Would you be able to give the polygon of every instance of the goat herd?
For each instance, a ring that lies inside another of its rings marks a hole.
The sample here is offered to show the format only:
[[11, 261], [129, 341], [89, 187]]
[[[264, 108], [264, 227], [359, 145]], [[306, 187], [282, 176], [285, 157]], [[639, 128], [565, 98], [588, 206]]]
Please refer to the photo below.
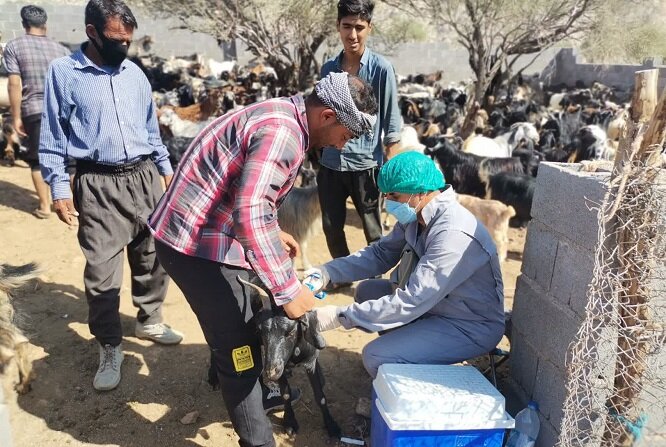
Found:
[[[612, 159], [627, 118], [626, 96], [598, 83], [587, 88], [581, 84], [572, 89], [561, 86], [545, 89], [532, 79], [522, 80], [496, 97], [486, 98], [485, 105], [473, 104], [468, 114], [468, 93], [465, 86], [444, 85], [441, 73], [399, 79], [399, 104], [403, 118], [401, 150], [419, 150], [436, 160], [446, 179], [457, 191], [460, 202], [487, 226], [496, 242], [501, 260], [506, 258], [508, 225], [522, 226], [529, 220], [536, 175], [540, 161], [573, 162], [592, 159]], [[133, 59], [143, 69], [152, 85], [163, 139], [175, 166], [197, 133], [216, 117], [256, 101], [289, 94], [278, 87], [275, 71], [263, 65], [241, 68], [232, 62], [218, 62], [197, 57], [162, 59], [155, 56], [138, 54]], [[316, 361], [318, 351], [326, 344], [314, 329], [317, 323], [306, 318], [298, 322], [286, 321], [276, 310], [264, 304], [258, 323], [266, 350], [266, 369], [272, 379], [280, 383], [282, 394], [288, 397], [290, 390], [282, 374], [288, 361], [305, 364], [329, 434], [338, 437], [341, 431], [329, 414], [323, 392], [323, 377]], [[318, 224], [320, 211], [313, 167], [303, 168], [301, 186], [294, 188], [281, 208], [278, 217], [282, 229], [293, 234], [305, 249], [308, 239]], [[11, 314], [0, 314], [0, 368], [10, 356], [3, 349], [12, 349], [25, 341], [18, 332], [10, 332]], [[8, 266], [0, 266], [0, 305], [15, 284]], [[5, 144], [18, 148], [18, 142], [11, 126], [5, 123], [3, 130]], [[291, 407], [287, 406], [284, 423], [294, 432], [298, 429]], [[21, 368], [22, 384], [31, 374], [29, 369]], [[308, 259], [303, 257], [303, 267], [309, 267]]]
[[413, 143], [401, 145], [405, 150], [419, 150], [435, 159], [444, 174], [447, 183], [451, 184], [459, 195], [460, 200], [490, 231], [498, 247], [500, 260], [506, 259], [508, 225], [523, 226], [529, 221], [537, 171], [541, 161], [564, 162], [580, 162], [586, 160], [613, 160], [620, 136], [628, 117], [627, 94], [596, 82], [588, 88], [580, 83], [574, 89], [561, 85], [544, 88], [537, 77], [525, 78], [519, 77], [516, 85], [507, 87], [496, 97], [487, 97], [483, 108], [477, 103], [471, 105], [471, 112], [466, 115], [468, 94], [464, 87], [441, 85], [441, 74], [413, 78], [399, 86], [401, 111], [404, 119], [403, 139]]

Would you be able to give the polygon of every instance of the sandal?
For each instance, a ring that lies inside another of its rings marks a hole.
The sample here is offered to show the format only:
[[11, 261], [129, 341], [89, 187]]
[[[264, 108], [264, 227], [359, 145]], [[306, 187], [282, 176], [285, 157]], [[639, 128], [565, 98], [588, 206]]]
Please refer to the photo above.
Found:
[[47, 219], [51, 217], [51, 212], [45, 212], [38, 208], [32, 211], [32, 214], [39, 219]]

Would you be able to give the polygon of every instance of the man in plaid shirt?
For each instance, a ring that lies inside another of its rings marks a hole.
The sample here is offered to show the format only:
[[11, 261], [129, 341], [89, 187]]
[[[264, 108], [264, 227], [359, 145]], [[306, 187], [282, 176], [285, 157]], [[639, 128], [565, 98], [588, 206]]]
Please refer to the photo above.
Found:
[[243, 446], [274, 446], [271, 424], [264, 411], [272, 406], [267, 399], [268, 390], [259, 381], [262, 369], [260, 341], [251, 320], [252, 312], [248, 298], [237, 278], [249, 279], [250, 269], [255, 272], [272, 295], [274, 300], [290, 318], [298, 318], [314, 306], [314, 297], [311, 291], [298, 280], [291, 261], [299, 249], [295, 239], [279, 229], [276, 211], [293, 185], [306, 151], [327, 146], [342, 148], [348, 140], [371, 131], [376, 121], [377, 104], [371, 87], [359, 78], [345, 73], [333, 73], [321, 80], [306, 99], [300, 95], [264, 101], [218, 118], [199, 134], [183, 156], [167, 191], [157, 206], [149, 221], [156, 243], [156, 251], [160, 262], [182, 291], [198, 318], [211, 351], [230, 418]]

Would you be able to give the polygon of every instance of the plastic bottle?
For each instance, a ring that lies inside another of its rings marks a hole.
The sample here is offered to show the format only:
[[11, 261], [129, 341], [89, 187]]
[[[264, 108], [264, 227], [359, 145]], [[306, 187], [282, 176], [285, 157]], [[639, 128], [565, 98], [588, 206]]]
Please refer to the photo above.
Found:
[[515, 417], [515, 428], [511, 430], [505, 447], [534, 447], [540, 427], [540, 423], [538, 415], [538, 404], [531, 400], [528, 404], [527, 408], [522, 409]]
[[[313, 273], [304, 278], [303, 283], [305, 285], [313, 292], [323, 287], [323, 280], [320, 274], [316, 273]], [[319, 299], [323, 299], [327, 296], [325, 291], [321, 290], [314, 296]]]

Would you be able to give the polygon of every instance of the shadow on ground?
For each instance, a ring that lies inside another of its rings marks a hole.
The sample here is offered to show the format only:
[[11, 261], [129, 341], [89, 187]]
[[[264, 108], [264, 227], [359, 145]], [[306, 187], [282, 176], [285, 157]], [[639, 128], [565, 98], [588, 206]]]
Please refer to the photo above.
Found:
[[[3, 180], [0, 180], [0, 206], [11, 208], [30, 214], [38, 205], [35, 192], [33, 191]], [[25, 175], [27, 176], [31, 175], [29, 169], [25, 169]]]
[[[84, 292], [74, 286], [42, 281], [34, 291], [22, 293], [16, 300], [21, 314], [29, 316], [24, 326], [32, 344], [42, 348], [47, 355], [33, 362], [37, 377], [30, 393], [18, 397], [18, 404], [25, 411], [45, 421], [50, 429], [65, 432], [81, 442], [128, 447], [145, 447], [146, 435], [160, 446], [199, 446], [195, 438], [210, 439], [216, 445], [236, 445], [237, 441], [231, 438], [218, 439], [214, 424], [230, 425], [219, 391], [213, 391], [206, 381], [209, 352], [205, 344], [184, 344], [177, 346], [159, 346], [140, 341], [133, 336], [135, 317], [121, 314], [124, 335], [123, 344], [125, 359], [122, 369], [123, 378], [118, 388], [110, 392], [97, 392], [92, 387], [92, 380], [98, 364], [97, 341], [87, 338], [87, 309]], [[332, 414], [348, 436], [358, 437], [363, 428], [353, 413], [357, 398], [370, 396], [370, 379], [364, 371], [359, 354], [330, 347], [321, 352], [321, 362], [328, 382], [325, 388]], [[299, 433], [290, 440], [290, 444], [314, 447], [337, 444], [327, 438], [322, 419], [303, 368], [295, 368], [290, 383], [303, 389], [303, 397], [294, 407], [300, 426]], [[276, 437], [289, 439], [280, 426], [282, 412], [271, 415]], [[197, 421], [190, 425], [180, 424], [180, 418], [192, 411], [200, 412]], [[49, 327], [48, 336], [39, 332], [42, 327]], [[337, 383], [336, 377], [346, 378]], [[349, 377], [359, 378], [350, 382]]]

